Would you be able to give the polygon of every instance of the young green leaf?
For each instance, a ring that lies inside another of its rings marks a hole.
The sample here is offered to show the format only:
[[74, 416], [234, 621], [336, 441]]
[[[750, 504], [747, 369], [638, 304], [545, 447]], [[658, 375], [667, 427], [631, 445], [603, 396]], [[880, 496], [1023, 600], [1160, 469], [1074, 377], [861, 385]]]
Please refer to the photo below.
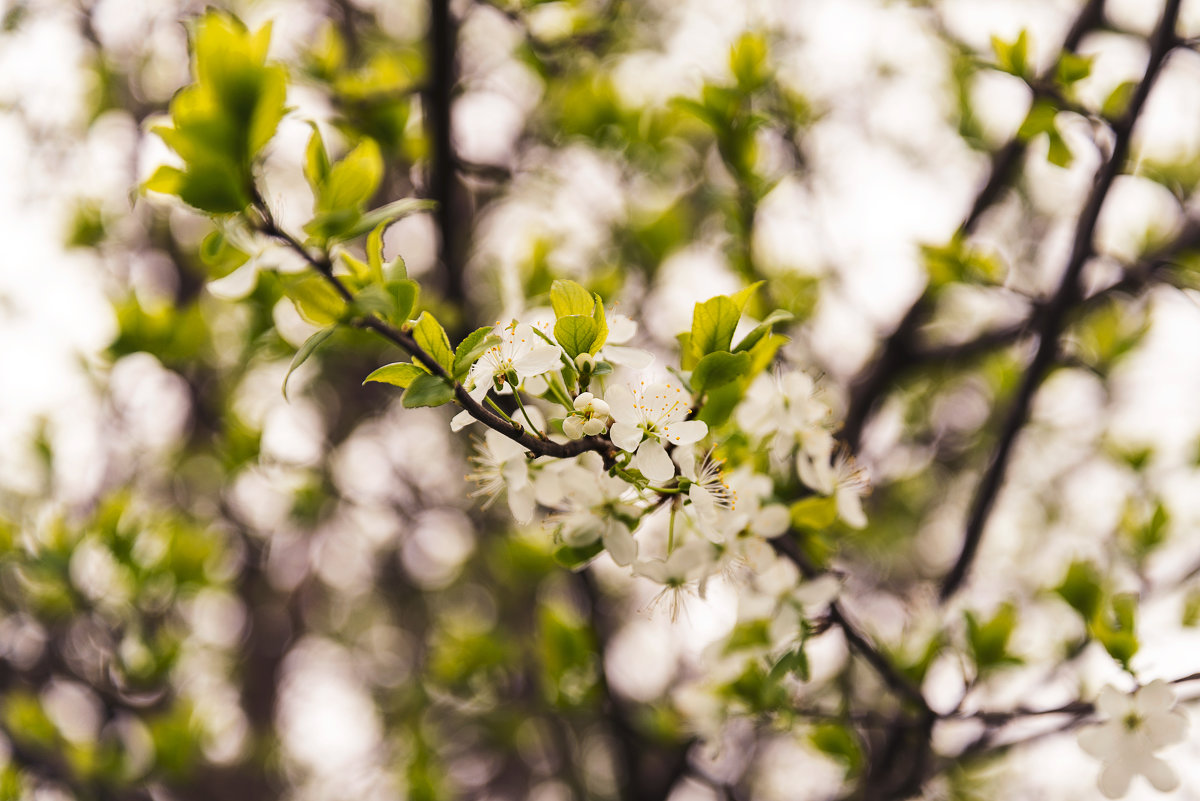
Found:
[[747, 374], [751, 365], [751, 356], [745, 352], [733, 353], [718, 351], [707, 355], [700, 359], [692, 373], [691, 386], [694, 395], [699, 398], [711, 389], [722, 386]]
[[284, 398], [287, 399], [287, 391], [288, 381], [295, 370], [308, 360], [316, 351], [335, 331], [337, 327], [330, 327], [319, 331], [310, 336], [302, 345], [295, 354], [284, 377], [281, 390]]
[[428, 407], [437, 407], [454, 399], [454, 388], [440, 377], [427, 373], [423, 373], [414, 379], [405, 392], [402, 399], [402, 404], [405, 408]]
[[394, 325], [402, 325], [408, 321], [417, 307], [419, 295], [419, 286], [416, 282], [406, 279], [387, 281], [385, 287], [392, 300], [392, 307], [387, 316]]
[[383, 170], [383, 161], [378, 145], [371, 139], [364, 139], [341, 160], [331, 167], [323, 190], [318, 199], [317, 212], [327, 212], [348, 209], [360, 211], [374, 194], [382, 178]]
[[370, 382], [386, 383], [403, 388], [407, 388], [418, 378], [422, 375], [426, 375], [429, 373], [418, 365], [407, 362], [398, 362], [382, 366], [371, 373], [364, 379], [363, 384]]
[[777, 323], [790, 321], [794, 319], [794, 315], [786, 310], [778, 309], [769, 314], [762, 322], [748, 333], [734, 348], [734, 352], [747, 351], [754, 347], [766, 334], [770, 333]]
[[725, 296], [718, 296], [695, 305], [690, 341], [691, 351], [697, 360], [710, 353], [718, 351], [729, 351], [734, 331], [740, 317], [740, 310], [733, 300]]
[[467, 376], [471, 366], [484, 352], [502, 342], [502, 338], [492, 333], [492, 327], [482, 327], [475, 330], [460, 342], [454, 353], [453, 366], [453, 375], [455, 379], [460, 381]]
[[592, 294], [581, 285], [574, 281], [562, 279], [553, 281], [550, 292], [551, 303], [557, 319], [568, 316], [583, 316], [592, 317], [595, 303]]
[[607, 340], [609, 330], [607, 324], [603, 302], [599, 294], [594, 294], [594, 308], [592, 317], [596, 325], [596, 334], [588, 351], [594, 355], [601, 349]]
[[328, 326], [341, 321], [347, 310], [345, 301], [326, 281], [323, 277], [312, 274], [306, 274], [297, 278], [285, 281], [284, 286], [285, 293], [294, 303], [302, 318], [315, 325]]
[[596, 321], [590, 316], [572, 315], [559, 317], [554, 327], [554, 335], [559, 344], [570, 358], [574, 359], [581, 353], [591, 352], [591, 347], [597, 336], [598, 331]]
[[306, 147], [303, 169], [306, 178], [316, 197], [320, 194], [328, 177], [331, 167], [328, 155], [319, 128], [315, 122], [310, 122], [313, 132]]
[[412, 330], [413, 337], [418, 345], [449, 373], [453, 370], [454, 360], [454, 353], [450, 345], [448, 337], [444, 329], [429, 312], [423, 312]]

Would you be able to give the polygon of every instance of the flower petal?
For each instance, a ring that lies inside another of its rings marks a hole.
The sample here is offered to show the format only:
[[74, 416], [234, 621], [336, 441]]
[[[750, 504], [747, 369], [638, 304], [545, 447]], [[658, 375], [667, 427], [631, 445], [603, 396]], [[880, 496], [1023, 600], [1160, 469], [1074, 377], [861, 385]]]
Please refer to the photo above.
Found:
[[1186, 737], [1188, 722], [1182, 713], [1175, 711], [1154, 714], [1146, 718], [1143, 729], [1153, 748], [1158, 749], [1183, 741]]
[[463, 410], [452, 418], [450, 425], [452, 432], [458, 432], [475, 421], [475, 419], [467, 410]]
[[610, 435], [612, 442], [620, 448], [628, 452], [634, 452], [637, 448], [643, 437], [643, 433], [641, 429], [636, 426], [621, 422], [615, 422], [611, 428]]
[[864, 512], [859, 494], [851, 488], [841, 488], [836, 493], [836, 504], [839, 515], [846, 524], [855, 529], [863, 529], [867, 524], [867, 518]]
[[546, 343], [541, 343], [533, 346], [528, 352], [516, 357], [513, 361], [513, 366], [519, 377], [523, 379], [549, 371], [560, 362], [560, 348]]
[[609, 344], [603, 350], [603, 356], [605, 360], [617, 365], [640, 371], [650, 366], [654, 362], [655, 356], [648, 351], [642, 349]]
[[1178, 788], [1180, 782], [1178, 776], [1164, 760], [1148, 755], [1137, 765], [1156, 790], [1163, 792], [1170, 792]]
[[638, 470], [647, 478], [655, 482], [665, 482], [671, 479], [675, 474], [675, 467], [662, 445], [655, 441], [647, 440], [640, 445], [631, 463], [631, 467]]
[[633, 395], [626, 386], [617, 384], [611, 387], [606, 392], [605, 399], [610, 408], [610, 413], [613, 419], [628, 426], [638, 426], [643, 420], [642, 416], [637, 412]]
[[1121, 724], [1113, 721], [1104, 724], [1089, 727], [1080, 732], [1077, 738], [1078, 745], [1085, 753], [1102, 760], [1111, 759], [1123, 749], [1124, 732]]
[[1105, 797], [1112, 799], [1122, 798], [1128, 790], [1133, 774], [1130, 768], [1123, 762], [1113, 762], [1105, 764], [1098, 781], [1098, 785], [1101, 792]]
[[508, 490], [508, 504], [513, 517], [522, 524], [528, 524], [532, 519], [535, 506], [534, 488], [527, 481], [521, 489], [515, 489], [510, 486]]
[[631, 565], [636, 558], [638, 550], [638, 545], [632, 534], [623, 524], [613, 524], [605, 527], [602, 536], [603, 543], [614, 562], [618, 565], [624, 567]]
[[669, 439], [677, 445], [687, 445], [695, 443], [704, 438], [709, 431], [705, 422], [696, 420], [684, 421], [670, 424], [664, 427], [663, 432]]
[[584, 434], [584, 423], [582, 418], [577, 415], [570, 415], [563, 420], [562, 426], [564, 434], [571, 440], [578, 440], [583, 438]]

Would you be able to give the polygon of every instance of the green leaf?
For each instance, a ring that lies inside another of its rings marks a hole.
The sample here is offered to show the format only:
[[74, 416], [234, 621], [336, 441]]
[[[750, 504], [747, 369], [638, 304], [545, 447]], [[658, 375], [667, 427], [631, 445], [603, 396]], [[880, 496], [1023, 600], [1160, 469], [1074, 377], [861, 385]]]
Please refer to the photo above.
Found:
[[1077, 561], [1072, 563], [1063, 579], [1053, 591], [1058, 595], [1080, 614], [1085, 622], [1090, 622], [1099, 615], [1104, 593], [1101, 576], [1095, 566], [1089, 562]]
[[282, 388], [283, 397], [287, 399], [287, 391], [288, 381], [295, 370], [301, 366], [335, 331], [337, 327], [330, 327], [317, 332], [310, 336], [302, 345], [295, 354], [283, 379]]
[[578, 570], [584, 566], [603, 551], [603, 543], [598, 540], [586, 546], [571, 546], [563, 545], [555, 549], [553, 557], [557, 563], [571, 570]]
[[751, 357], [747, 352], [732, 353], [719, 351], [708, 354], [699, 360], [691, 376], [691, 385], [694, 396], [701, 397], [710, 389], [724, 385], [746, 374], [751, 366]]
[[1043, 133], [1049, 133], [1055, 130], [1055, 121], [1058, 111], [1054, 103], [1048, 100], [1038, 100], [1032, 105], [1016, 135], [1022, 140], [1028, 142], [1036, 136]]
[[691, 340], [692, 336], [690, 332], [683, 332], [676, 335], [680, 351], [680, 367], [684, 370], [693, 370], [698, 360], [691, 347]]
[[341, 160], [331, 167], [323, 189], [318, 198], [317, 212], [328, 212], [349, 209], [360, 211], [371, 198], [379, 186], [383, 173], [383, 162], [379, 147], [373, 139], [364, 139]]
[[501, 343], [502, 338], [492, 333], [492, 327], [481, 327], [474, 331], [461, 341], [455, 351], [453, 361], [453, 373], [455, 380], [460, 381], [466, 377], [472, 364], [485, 352], [492, 347]]
[[444, 404], [454, 399], [454, 388], [440, 377], [427, 373], [423, 373], [413, 380], [403, 395], [402, 404], [404, 408], [435, 407]]
[[554, 335], [556, 340], [570, 358], [574, 359], [581, 353], [591, 352], [591, 347], [597, 336], [598, 329], [589, 309], [589, 316], [573, 315], [559, 317], [554, 328]]
[[412, 330], [413, 337], [418, 345], [448, 372], [452, 372], [454, 363], [454, 354], [447, 335], [444, 329], [429, 312], [423, 312]]
[[1116, 120], [1124, 115], [1139, 84], [1135, 81], [1126, 81], [1116, 86], [1102, 104], [1101, 112], [1104, 117], [1111, 120]]
[[695, 305], [691, 335], [691, 351], [698, 360], [705, 355], [718, 351], [729, 351], [734, 331], [740, 317], [740, 308], [727, 296], [717, 296]]
[[599, 294], [594, 294], [594, 300], [595, 304], [592, 316], [597, 328], [596, 333], [591, 346], [588, 351], [594, 355], [601, 349], [607, 340], [609, 330], [607, 324], [603, 302]]
[[1136, 624], [1137, 596], [1130, 594], [1117, 594], [1111, 598], [1111, 615], [1093, 622], [1089, 630], [1111, 656], [1128, 670], [1132, 658], [1140, 648], [1135, 632]]
[[389, 384], [403, 388], [407, 388], [418, 378], [423, 375], [428, 375], [427, 371], [419, 365], [407, 362], [398, 362], [382, 366], [371, 373], [364, 379], [363, 384], [374, 382]]
[[314, 325], [328, 326], [341, 321], [347, 310], [345, 301], [322, 276], [307, 274], [284, 282], [284, 290], [288, 297], [292, 299], [298, 311], [303, 318]]
[[184, 174], [179, 168], [164, 165], [158, 167], [155, 171], [141, 186], [142, 190], [177, 196], [184, 182]]
[[1086, 78], [1090, 75], [1095, 56], [1084, 56], [1064, 50], [1056, 67], [1056, 78], [1059, 83], [1068, 86]]
[[303, 169], [306, 178], [315, 196], [319, 196], [328, 177], [331, 167], [328, 155], [319, 128], [315, 122], [310, 122], [313, 132], [306, 147]]
[[553, 281], [550, 292], [551, 303], [557, 319], [568, 316], [581, 316], [592, 317], [595, 301], [592, 294], [581, 285], [574, 281], [562, 279]]
[[730, 296], [730, 300], [734, 303], [739, 313], [743, 312], [748, 301], [752, 298], [759, 288], [765, 284], [765, 281], [760, 280], [752, 283]]
[[[352, 239], [370, 231], [385, 223], [389, 225], [399, 220], [414, 214], [425, 212], [436, 208], [437, 203], [431, 200], [418, 198], [402, 198], [371, 210], [360, 216], [337, 237], [341, 239]], [[399, 258], [395, 261], [403, 263]]]
[[1029, 74], [1030, 68], [1028, 57], [1028, 38], [1027, 31], [1022, 30], [1015, 41], [1010, 44], [995, 36], [991, 37], [992, 46], [996, 56], [996, 66], [1000, 70], [1024, 79]]
[[417, 306], [419, 295], [419, 286], [416, 282], [406, 279], [388, 281], [385, 286], [393, 301], [392, 308], [388, 315], [389, 320], [396, 325], [402, 325], [410, 319]]
[[737, 345], [734, 349], [735, 352], [749, 350], [761, 340], [764, 336], [772, 331], [774, 325], [781, 322], [787, 322], [794, 319], [794, 315], [789, 311], [778, 309], [769, 314], [762, 322], [748, 333]]
[[814, 496], [809, 496], [793, 503], [790, 508], [791, 523], [798, 528], [819, 531], [831, 526], [837, 519], [837, 512], [836, 499], [832, 497]]
[[366, 250], [371, 279], [381, 284], [384, 282], [383, 265], [383, 233], [390, 223], [386, 221], [376, 226], [368, 236]]
[[1073, 161], [1073, 154], [1062, 135], [1056, 130], [1049, 133], [1049, 146], [1047, 154], [1047, 161], [1055, 166], [1066, 169]]
[[768, 78], [767, 57], [768, 53], [767, 42], [761, 34], [746, 32], [736, 41], [730, 50], [729, 63], [731, 72], [743, 92], [750, 92], [762, 86]]
[[768, 675], [769, 679], [777, 681], [790, 674], [795, 675], [802, 681], [807, 682], [811, 677], [811, 672], [809, 660], [803, 646], [801, 645], [784, 653], [776, 662]]
[[847, 776], [857, 775], [865, 764], [865, 760], [862, 748], [852, 729], [839, 723], [823, 722], [813, 727], [809, 738], [815, 748], [844, 765]]
[[1013, 664], [1020, 661], [1008, 653], [1008, 643], [1017, 621], [1015, 608], [1010, 602], [1001, 605], [990, 620], [982, 622], [970, 611], [963, 612], [967, 628], [967, 644], [972, 657], [980, 673], [1007, 664]]

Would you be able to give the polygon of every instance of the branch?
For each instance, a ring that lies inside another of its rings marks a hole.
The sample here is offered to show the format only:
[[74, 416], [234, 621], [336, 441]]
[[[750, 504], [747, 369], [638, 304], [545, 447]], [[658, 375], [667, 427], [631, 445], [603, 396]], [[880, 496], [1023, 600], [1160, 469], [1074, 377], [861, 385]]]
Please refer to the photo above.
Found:
[[[842, 437], [852, 451], [856, 451], [867, 419], [890, 383], [910, 363], [916, 333], [932, 305], [926, 291], [913, 303], [884, 343], [877, 357], [855, 383], [848, 405]], [[965, 234], [972, 232], [986, 210], [998, 200], [1004, 187], [1010, 183], [1015, 169], [1028, 147], [1019, 137], [1015, 136], [994, 153], [988, 176], [978, 193], [960, 229]], [[1062, 43], [1061, 51], [1075, 52], [1086, 33], [1103, 26], [1105, 0], [1088, 0], [1074, 20]], [[1037, 94], [1039, 87], [1050, 86], [1056, 63], [1032, 82], [1031, 87]]]
[[[459, 382], [434, 358], [419, 345], [409, 331], [395, 327], [373, 314], [355, 317], [350, 324], [356, 327], [372, 331], [408, 353], [431, 373], [453, 387], [455, 399], [474, 419], [518, 443], [535, 455], [568, 458], [590, 451], [598, 451], [608, 464], [616, 456], [616, 448], [608, 439], [596, 436], [560, 443], [542, 438], [503, 417], [474, 399], [463, 384]], [[321, 275], [347, 304], [354, 304], [354, 294], [335, 274], [328, 253], [315, 254], [292, 235], [278, 226], [269, 208], [255, 188], [252, 192], [252, 203], [263, 219], [256, 226], [258, 231], [279, 241], [304, 258], [311, 268]]]
[[1038, 348], [1024, 376], [1001, 433], [999, 443], [979, 485], [967, 522], [962, 549], [958, 558], [942, 584], [939, 597], [944, 601], [953, 595], [962, 584], [973, 563], [988, 518], [998, 493], [1017, 436], [1024, 425], [1037, 390], [1053, 365], [1058, 352], [1058, 339], [1070, 310], [1079, 300], [1081, 270], [1094, 252], [1094, 233], [1102, 206], [1112, 185], [1124, 166], [1134, 127], [1166, 58], [1176, 44], [1174, 31], [1181, 0], [1167, 0], [1160, 22], [1154, 34], [1148, 64], [1126, 112], [1113, 126], [1114, 140], [1111, 154], [1097, 173], [1094, 184], [1078, 220], [1070, 255], [1057, 291], [1049, 303], [1038, 330]]
[[[829, 619], [842, 630], [850, 648], [861, 656], [876, 672], [889, 688], [915, 705], [923, 712], [930, 713], [930, 708], [919, 688], [905, 675], [861, 632], [835, 600], [829, 607]], [[821, 572], [800, 550], [790, 532], [768, 541], [775, 551], [794, 563], [807, 580], [819, 576]]]

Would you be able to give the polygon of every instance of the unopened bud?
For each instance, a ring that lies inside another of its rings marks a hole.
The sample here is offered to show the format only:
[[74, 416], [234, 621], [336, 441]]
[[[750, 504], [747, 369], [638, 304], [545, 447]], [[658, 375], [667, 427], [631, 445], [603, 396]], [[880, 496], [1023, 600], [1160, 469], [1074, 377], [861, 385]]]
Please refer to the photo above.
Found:
[[594, 370], [596, 363], [595, 359], [589, 352], [581, 352], [575, 359], [575, 366], [582, 372], [590, 373]]

